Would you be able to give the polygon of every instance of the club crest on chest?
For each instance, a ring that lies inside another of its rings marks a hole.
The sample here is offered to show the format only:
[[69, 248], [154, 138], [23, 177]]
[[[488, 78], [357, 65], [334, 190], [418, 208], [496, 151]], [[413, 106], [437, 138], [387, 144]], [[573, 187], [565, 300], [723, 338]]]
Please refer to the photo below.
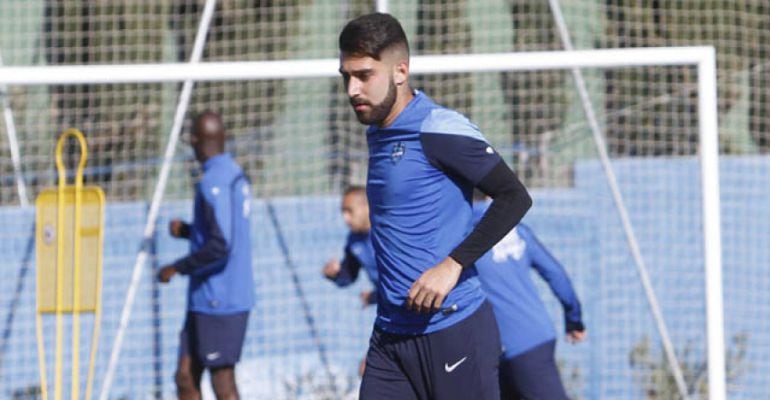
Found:
[[393, 149], [391, 155], [391, 159], [394, 164], [399, 162], [403, 157], [405, 153], [406, 149], [405, 145], [401, 142], [396, 142], [398, 143], [394, 144]]

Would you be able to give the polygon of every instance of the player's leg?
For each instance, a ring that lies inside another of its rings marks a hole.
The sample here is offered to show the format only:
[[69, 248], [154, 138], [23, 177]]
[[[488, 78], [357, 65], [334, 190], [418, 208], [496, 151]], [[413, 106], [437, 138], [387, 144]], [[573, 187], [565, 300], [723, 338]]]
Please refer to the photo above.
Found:
[[431, 376], [435, 399], [440, 400], [464, 399], [495, 400], [500, 398], [498, 370], [501, 347], [497, 324], [491, 306], [485, 302], [482, 306], [466, 319], [441, 331], [428, 335], [430, 348], [429, 357]]
[[500, 366], [500, 383], [503, 400], [526, 399], [535, 400], [539, 399], [558, 400], [568, 399], [557, 368], [554, 358], [555, 340], [550, 340], [518, 356], [503, 361]]
[[181, 400], [199, 400], [201, 397], [200, 384], [203, 371], [201, 364], [188, 355], [180, 358], [175, 376], [175, 381], [177, 389], [178, 398]]
[[238, 399], [238, 392], [235, 377], [235, 366], [240, 358], [248, 321], [248, 312], [238, 313], [239, 314], [220, 315], [194, 314], [196, 321], [195, 325], [198, 342], [197, 355], [202, 365], [210, 371], [212, 387], [217, 399]]
[[521, 394], [518, 390], [516, 385], [512, 367], [509, 362], [511, 360], [501, 360], [499, 372], [499, 380], [500, 384], [501, 400], [521, 400], [522, 398]]
[[239, 396], [235, 379], [235, 370], [234, 366], [225, 366], [216, 368], [210, 370], [212, 387], [218, 400], [238, 400]]
[[182, 331], [180, 334], [180, 343], [177, 370], [175, 374], [175, 383], [177, 390], [177, 395], [180, 400], [197, 400], [201, 399], [200, 388], [201, 377], [203, 372], [203, 367], [195, 355], [196, 340], [193, 327], [194, 320], [188, 312]]
[[393, 399], [416, 400], [426, 398], [417, 396], [414, 389], [402, 370], [399, 362], [396, 358], [398, 349], [394, 348], [398, 338], [375, 329], [370, 340], [370, 346], [365, 359], [366, 364], [363, 374], [359, 395], [360, 400], [388, 400]]

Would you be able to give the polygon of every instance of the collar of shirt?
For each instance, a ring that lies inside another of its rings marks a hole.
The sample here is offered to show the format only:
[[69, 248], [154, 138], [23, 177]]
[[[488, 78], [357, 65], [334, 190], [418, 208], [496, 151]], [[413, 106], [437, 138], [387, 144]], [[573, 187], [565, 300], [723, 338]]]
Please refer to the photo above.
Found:
[[212, 157], [205, 161], [201, 169], [205, 172], [217, 165], [230, 160], [231, 156], [227, 153], [222, 153]]

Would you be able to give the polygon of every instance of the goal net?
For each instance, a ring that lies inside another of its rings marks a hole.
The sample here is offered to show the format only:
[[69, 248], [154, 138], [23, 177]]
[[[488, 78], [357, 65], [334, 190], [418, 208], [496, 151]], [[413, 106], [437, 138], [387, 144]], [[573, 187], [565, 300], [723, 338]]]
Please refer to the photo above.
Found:
[[[206, 5], [201, 1], [139, 2], [135, 5], [11, 1], [0, 4], [0, 25], [16, 42], [0, 41], [3, 59], [0, 80], [5, 117], [0, 127], [0, 240], [0, 397], [22, 398], [37, 393], [40, 385], [34, 327], [34, 210], [27, 206], [43, 188], [56, 184], [52, 153], [58, 133], [71, 126], [84, 131], [90, 146], [85, 182], [103, 187], [106, 195], [102, 331], [96, 363], [95, 393], [105, 398], [173, 398], [178, 336], [184, 318], [186, 279], [176, 279], [163, 288], [153, 282], [154, 270], [186, 253], [186, 245], [169, 237], [165, 229], [170, 218], [189, 218], [197, 167], [187, 142], [190, 114], [207, 109], [222, 112], [229, 134], [228, 147], [252, 181], [253, 266], [258, 304], [252, 312], [237, 381], [243, 398], [355, 398], [358, 383], [357, 366], [367, 347], [375, 310], [361, 307], [358, 293], [370, 287], [364, 279], [343, 290], [322, 278], [321, 268], [328, 258], [340, 256], [346, 231], [339, 213], [339, 195], [346, 185], [366, 183], [367, 153], [364, 128], [355, 120], [337, 75], [336, 36], [347, 17], [372, 10], [371, 2], [265, 2], [260, 8], [240, 1], [221, 1], [215, 10], [198, 64], [189, 63]], [[557, 357], [568, 392], [576, 398], [720, 398], [720, 391], [746, 398], [767, 398], [770, 349], [764, 335], [769, 307], [764, 233], [769, 227], [762, 203], [770, 195], [761, 183], [770, 161], [759, 154], [767, 143], [754, 134], [766, 119], [753, 111], [754, 92], [735, 93], [722, 82], [755, 82], [756, 64], [745, 66], [745, 75], [723, 73], [717, 87], [712, 48], [696, 47], [602, 50], [567, 53], [551, 10], [537, 2], [484, 1], [390, 2], [388, 9], [403, 21], [413, 47], [412, 85], [442, 103], [469, 115], [527, 185], [536, 202], [525, 220], [567, 269], [583, 305], [589, 340], [573, 347], [559, 341]], [[621, 2], [593, 3], [590, 13], [571, 6], [563, 11], [577, 48], [606, 47], [703, 44], [699, 41], [633, 41], [649, 32], [641, 8]], [[563, 332], [562, 312], [545, 285], [539, 285], [557, 332]], [[52, 376], [53, 324], [45, 320], [48, 377]], [[590, 32], [593, 20], [602, 21], [602, 34], [574, 33]], [[183, 104], [185, 80], [191, 81], [188, 104]], [[91, 332], [86, 317], [81, 331]]]

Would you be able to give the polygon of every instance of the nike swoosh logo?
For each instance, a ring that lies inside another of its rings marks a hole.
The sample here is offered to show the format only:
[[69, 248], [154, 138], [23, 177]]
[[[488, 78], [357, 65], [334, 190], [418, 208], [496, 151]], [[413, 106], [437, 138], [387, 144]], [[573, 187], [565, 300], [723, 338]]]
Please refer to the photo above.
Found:
[[451, 373], [454, 370], [467, 359], [467, 356], [461, 359], [450, 366], [449, 364], [445, 363], [444, 368], [447, 373]]
[[217, 359], [220, 357], [220, 353], [218, 352], [214, 352], [206, 355], [207, 360], [212, 361]]

